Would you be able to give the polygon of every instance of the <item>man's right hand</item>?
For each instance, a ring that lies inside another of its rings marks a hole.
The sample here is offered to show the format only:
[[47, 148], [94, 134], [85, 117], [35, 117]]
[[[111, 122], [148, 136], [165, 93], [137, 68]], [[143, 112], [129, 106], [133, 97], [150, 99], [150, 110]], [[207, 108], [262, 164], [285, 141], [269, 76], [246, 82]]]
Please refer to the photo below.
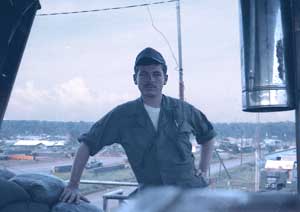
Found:
[[89, 200], [82, 195], [78, 189], [81, 175], [82, 175], [83, 170], [88, 160], [89, 156], [89, 148], [86, 144], [82, 143], [79, 148], [76, 155], [74, 160], [72, 169], [69, 183], [68, 184], [64, 189], [59, 199], [60, 201], [70, 203], [74, 202], [78, 204], [81, 200], [86, 201], [84, 202], [89, 202]]
[[79, 204], [80, 200], [82, 200], [86, 202], [90, 202], [87, 198], [82, 195], [79, 190], [78, 187], [76, 187], [68, 185], [68, 187], [67, 185], [61, 195], [59, 200], [63, 202], [69, 203], [73, 203]]

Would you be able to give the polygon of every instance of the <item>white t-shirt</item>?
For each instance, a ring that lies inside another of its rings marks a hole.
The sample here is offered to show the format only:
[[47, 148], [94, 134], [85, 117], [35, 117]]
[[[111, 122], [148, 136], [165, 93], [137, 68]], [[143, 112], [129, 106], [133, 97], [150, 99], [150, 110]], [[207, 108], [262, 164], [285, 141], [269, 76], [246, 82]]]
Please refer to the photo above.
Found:
[[144, 106], [147, 112], [148, 113], [151, 120], [153, 124], [155, 129], [157, 130], [159, 118], [160, 108], [151, 107], [151, 106], [144, 104]]

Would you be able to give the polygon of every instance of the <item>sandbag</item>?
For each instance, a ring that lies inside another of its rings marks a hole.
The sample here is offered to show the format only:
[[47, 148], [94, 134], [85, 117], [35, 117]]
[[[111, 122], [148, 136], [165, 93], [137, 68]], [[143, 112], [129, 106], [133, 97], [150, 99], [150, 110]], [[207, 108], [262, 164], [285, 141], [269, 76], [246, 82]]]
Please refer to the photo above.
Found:
[[15, 176], [15, 174], [9, 170], [4, 168], [5, 169], [0, 169], [0, 178], [2, 179], [6, 179], [7, 180]]
[[28, 212], [27, 208], [28, 206], [27, 202], [15, 202], [13, 203], [12, 203], [8, 205], [7, 204], [4, 208], [3, 207], [0, 211], [1, 212]]
[[50, 209], [48, 205], [40, 203], [30, 202], [28, 206], [28, 211], [31, 212], [50, 212]]
[[79, 204], [71, 203], [66, 203], [60, 202], [52, 208], [51, 212], [86, 212], [102, 212], [102, 210], [91, 204], [84, 202], [80, 202]]
[[47, 175], [43, 174], [20, 174], [10, 179], [10, 181], [14, 182], [21, 186], [23, 188], [30, 194], [31, 198], [34, 202], [43, 203], [44, 203], [50, 206], [58, 202], [59, 198], [59, 197], [65, 186], [65, 183], [60, 179], [54, 176]]
[[17, 202], [10, 204], [6, 206], [2, 209], [0, 209], [0, 212], [50, 212], [50, 208], [45, 204], [30, 202]]
[[29, 201], [30, 199], [30, 197], [28, 193], [21, 187], [17, 184], [13, 182], [8, 181], [3, 179], [0, 179], [0, 209], [9, 204], [20, 201]]

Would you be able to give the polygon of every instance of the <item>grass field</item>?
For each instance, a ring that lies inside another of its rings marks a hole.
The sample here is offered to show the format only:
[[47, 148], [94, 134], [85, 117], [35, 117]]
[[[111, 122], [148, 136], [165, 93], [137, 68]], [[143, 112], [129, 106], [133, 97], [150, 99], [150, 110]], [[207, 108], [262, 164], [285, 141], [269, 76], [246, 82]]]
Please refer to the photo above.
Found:
[[231, 177], [231, 179], [230, 180], [224, 171], [219, 174], [217, 174], [213, 176], [211, 176], [212, 180], [212, 184], [209, 186], [212, 188], [233, 189], [235, 189], [245, 191], [254, 191], [255, 185], [255, 168], [254, 164], [244, 164], [240, 166], [229, 170], [229, 173]]

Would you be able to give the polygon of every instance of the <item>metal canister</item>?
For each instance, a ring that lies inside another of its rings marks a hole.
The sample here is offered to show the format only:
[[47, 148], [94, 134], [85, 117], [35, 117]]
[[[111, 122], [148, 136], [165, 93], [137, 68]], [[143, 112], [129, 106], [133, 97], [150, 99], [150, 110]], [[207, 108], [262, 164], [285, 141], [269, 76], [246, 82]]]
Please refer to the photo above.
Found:
[[294, 101], [295, 96], [294, 93], [294, 72], [295, 63], [294, 48], [294, 43], [292, 27], [292, 9], [290, 0], [240, 0], [240, 4], [241, 54], [242, 78], [242, 99], [243, 111], [254, 112], [267, 112], [291, 110], [295, 108]]

